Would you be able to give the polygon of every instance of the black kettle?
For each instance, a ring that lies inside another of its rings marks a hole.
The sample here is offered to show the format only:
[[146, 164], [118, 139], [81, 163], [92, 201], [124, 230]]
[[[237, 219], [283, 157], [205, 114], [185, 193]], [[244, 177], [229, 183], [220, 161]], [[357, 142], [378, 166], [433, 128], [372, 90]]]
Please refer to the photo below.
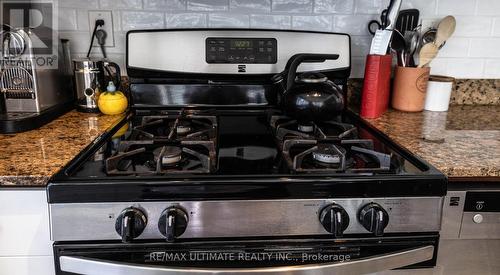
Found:
[[314, 121], [325, 121], [330, 120], [343, 111], [345, 104], [344, 96], [340, 87], [331, 81], [323, 74], [316, 72], [306, 72], [297, 76], [297, 69], [300, 64], [306, 62], [323, 62], [326, 60], [336, 60], [340, 56], [336, 54], [298, 54], [290, 58], [283, 72], [273, 77], [275, 84], [281, 86], [278, 88], [283, 91], [280, 96], [279, 100], [279, 104], [286, 115], [295, 118], [300, 122], [307, 123]]

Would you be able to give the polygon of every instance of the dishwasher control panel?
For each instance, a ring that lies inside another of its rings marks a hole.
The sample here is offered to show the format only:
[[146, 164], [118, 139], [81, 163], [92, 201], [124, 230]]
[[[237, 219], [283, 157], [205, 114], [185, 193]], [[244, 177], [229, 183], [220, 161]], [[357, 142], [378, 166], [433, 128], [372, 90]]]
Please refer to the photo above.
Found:
[[443, 210], [443, 218], [441, 236], [445, 239], [500, 239], [500, 190], [473, 190], [471, 191], [449, 191], [445, 200]]

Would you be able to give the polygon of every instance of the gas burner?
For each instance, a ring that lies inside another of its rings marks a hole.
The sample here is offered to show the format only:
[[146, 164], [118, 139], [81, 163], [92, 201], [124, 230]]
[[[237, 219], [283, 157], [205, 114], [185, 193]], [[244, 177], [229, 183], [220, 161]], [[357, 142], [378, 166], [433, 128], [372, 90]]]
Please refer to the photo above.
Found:
[[335, 121], [329, 121], [318, 123], [311, 122], [309, 123], [299, 123], [298, 121], [285, 116], [272, 116], [270, 122], [272, 128], [273, 128], [276, 139], [280, 142], [283, 142], [284, 140], [298, 138], [303, 139], [326, 140], [339, 140], [349, 138], [355, 138], [357, 135], [357, 130], [354, 125]]
[[391, 168], [391, 156], [377, 151], [373, 150], [373, 142], [370, 140], [362, 140], [358, 139], [352, 140], [341, 140], [334, 144], [335, 141], [330, 141], [326, 144], [324, 141], [307, 139], [289, 139], [284, 141], [282, 153], [283, 157], [289, 169], [295, 172], [315, 172], [362, 173], [371, 173], [389, 171]]
[[314, 130], [314, 124], [310, 123], [312, 124], [298, 124], [298, 131], [305, 133], [312, 133]]
[[177, 135], [181, 136], [185, 136], [186, 135], [192, 131], [192, 127], [190, 122], [188, 121], [180, 121], [177, 126], [176, 129], [176, 131]]
[[345, 156], [346, 151], [344, 148], [331, 144], [326, 145], [324, 144], [320, 144], [319, 146], [318, 144], [318, 148], [316, 151], [312, 152], [312, 156], [314, 160], [320, 163], [325, 164], [338, 164], [342, 162], [343, 156]]
[[177, 165], [181, 162], [182, 158], [182, 150], [180, 147], [176, 146], [166, 146], [155, 149], [153, 152], [155, 159], [156, 162], [165, 167], [169, 167]]
[[105, 160], [106, 175], [153, 175], [214, 173], [217, 169], [217, 132], [218, 126], [216, 117], [193, 114], [181, 111], [154, 115], [141, 116], [136, 122], [138, 125], [134, 127], [130, 136], [116, 145], [116, 151]]

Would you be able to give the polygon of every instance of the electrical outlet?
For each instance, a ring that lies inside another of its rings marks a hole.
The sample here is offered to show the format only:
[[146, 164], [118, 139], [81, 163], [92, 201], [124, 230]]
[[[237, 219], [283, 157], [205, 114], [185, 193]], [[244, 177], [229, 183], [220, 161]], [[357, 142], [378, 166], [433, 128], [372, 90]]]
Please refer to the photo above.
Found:
[[[104, 26], [100, 27], [97, 28], [99, 29], [103, 29], [107, 34], [107, 36], [105, 46], [108, 47], [114, 47], [115, 45], [113, 27], [113, 23], [112, 12], [110, 11], [89, 11], [89, 15], [90, 37], [91, 35], [95, 25], [95, 21], [100, 19], [105, 21], [104, 22]], [[99, 44], [97, 43], [97, 39], [94, 39], [94, 43], [93, 46], [95, 47], [99, 47]]]

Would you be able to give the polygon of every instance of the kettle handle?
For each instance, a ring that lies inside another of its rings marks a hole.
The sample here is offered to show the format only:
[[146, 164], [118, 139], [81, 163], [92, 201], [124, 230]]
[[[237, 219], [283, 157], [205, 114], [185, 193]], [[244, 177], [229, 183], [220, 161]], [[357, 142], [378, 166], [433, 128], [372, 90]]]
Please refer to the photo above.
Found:
[[313, 62], [317, 63], [326, 61], [327, 60], [337, 60], [340, 56], [337, 54], [319, 54], [303, 53], [301, 54], [297, 54], [291, 57], [287, 63], [286, 67], [290, 66], [289, 67], [287, 77], [287, 82], [286, 89], [288, 90], [294, 85], [297, 72], [296, 71], [298, 67], [301, 63], [308, 62]]
[[119, 65], [113, 62], [107, 62], [106, 61], [105, 66], [110, 66], [114, 68], [115, 72], [115, 85], [118, 91], [121, 85], [121, 73]]

